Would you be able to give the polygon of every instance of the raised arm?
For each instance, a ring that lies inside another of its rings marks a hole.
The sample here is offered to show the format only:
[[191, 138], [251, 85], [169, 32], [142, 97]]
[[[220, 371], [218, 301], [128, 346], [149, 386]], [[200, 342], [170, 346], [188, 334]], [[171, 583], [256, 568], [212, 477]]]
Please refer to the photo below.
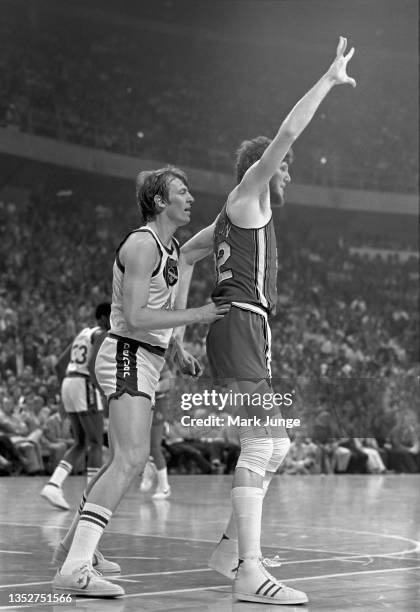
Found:
[[329, 69], [320, 79], [297, 103], [283, 122], [276, 136], [264, 152], [260, 160], [251, 166], [245, 174], [239, 186], [236, 188], [240, 198], [240, 192], [245, 191], [249, 195], [262, 193], [270, 180], [278, 169], [283, 159], [291, 146], [310, 122], [323, 99], [335, 85], [344, 84], [356, 85], [355, 80], [347, 75], [346, 70], [347, 64], [353, 55], [354, 47], [350, 50], [348, 54], [344, 55], [347, 45], [347, 38], [340, 37], [335, 58]]
[[134, 234], [123, 247], [121, 254], [121, 258], [125, 268], [123, 290], [123, 310], [127, 324], [134, 332], [139, 330], [166, 329], [182, 325], [187, 325], [193, 323], [209, 323], [223, 316], [229, 310], [226, 306], [217, 307], [212, 303], [199, 308], [176, 310], [166, 310], [154, 309], [147, 307], [151, 279], [153, 271], [158, 263], [158, 253], [156, 245], [152, 237], [147, 234]]

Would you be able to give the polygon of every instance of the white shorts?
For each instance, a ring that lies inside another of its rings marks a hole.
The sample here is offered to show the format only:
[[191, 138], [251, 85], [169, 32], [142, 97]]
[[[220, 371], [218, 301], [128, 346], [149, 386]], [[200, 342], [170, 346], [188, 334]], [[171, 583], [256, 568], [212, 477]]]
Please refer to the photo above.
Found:
[[81, 376], [68, 376], [63, 379], [61, 390], [61, 394], [65, 412], [68, 413], [81, 413], [102, 411], [103, 407], [101, 395], [88, 377], [80, 375]]
[[165, 360], [164, 359], [165, 349], [147, 344], [134, 339], [117, 336], [109, 333], [104, 339], [98, 351], [95, 361], [95, 374], [97, 382], [107, 399], [118, 398], [125, 393], [134, 396], [145, 396], [153, 402], [156, 389]]

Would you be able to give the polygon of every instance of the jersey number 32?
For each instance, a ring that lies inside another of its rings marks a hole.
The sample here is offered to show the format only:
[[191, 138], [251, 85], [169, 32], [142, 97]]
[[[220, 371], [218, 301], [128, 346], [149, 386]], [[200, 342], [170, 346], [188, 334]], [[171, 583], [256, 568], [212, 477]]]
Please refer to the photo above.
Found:
[[231, 250], [230, 246], [227, 242], [223, 241], [218, 246], [217, 254], [216, 259], [216, 269], [217, 285], [224, 281], [233, 277], [232, 269], [227, 269], [221, 272], [221, 267], [225, 265], [231, 254]]

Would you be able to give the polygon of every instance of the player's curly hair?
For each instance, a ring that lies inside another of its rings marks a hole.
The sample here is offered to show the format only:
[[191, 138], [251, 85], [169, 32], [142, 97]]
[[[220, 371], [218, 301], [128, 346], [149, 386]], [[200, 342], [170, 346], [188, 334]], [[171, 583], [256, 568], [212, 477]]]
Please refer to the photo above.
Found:
[[136, 178], [136, 199], [139, 207], [143, 222], [146, 223], [154, 219], [161, 211], [158, 207], [155, 201], [155, 196], [159, 195], [163, 200], [167, 200], [169, 195], [169, 187], [171, 180], [178, 177], [189, 189], [188, 180], [186, 174], [178, 168], [169, 166], [157, 170], [149, 171], [143, 171], [138, 174]]
[[[259, 136], [250, 140], [246, 140], [241, 143], [236, 152], [236, 173], [237, 183], [239, 184], [248, 169], [257, 161], [261, 158], [264, 152], [272, 141], [272, 140], [264, 136]], [[293, 152], [290, 148], [284, 159], [290, 164], [293, 159]]]

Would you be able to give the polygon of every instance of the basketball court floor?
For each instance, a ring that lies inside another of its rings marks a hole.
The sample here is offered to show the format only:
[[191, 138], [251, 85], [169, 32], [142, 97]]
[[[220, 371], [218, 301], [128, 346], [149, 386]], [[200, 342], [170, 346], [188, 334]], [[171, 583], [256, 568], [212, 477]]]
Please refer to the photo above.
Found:
[[[0, 610], [73, 611], [97, 612], [182, 611], [248, 612], [281, 610], [285, 607], [232, 601], [230, 582], [207, 567], [207, 560], [224, 527], [230, 511], [229, 499], [231, 476], [171, 476], [172, 498], [154, 503], [148, 495], [140, 494], [136, 482], [114, 516], [100, 547], [107, 557], [121, 564], [124, 573], [115, 579], [126, 591], [125, 598], [109, 600], [75, 598], [69, 603], [48, 603], [54, 571], [50, 563], [53, 548], [70, 523], [73, 512], [56, 510], [38, 495], [46, 478], [0, 478]], [[273, 574], [289, 585], [307, 592], [310, 602], [304, 606], [285, 606], [288, 610], [308, 610], [312, 612], [389, 610], [400, 612], [420, 611], [420, 475], [282, 476], [276, 477], [269, 491], [264, 509], [263, 552], [266, 556], [279, 555], [283, 565], [272, 569]], [[78, 504], [86, 480], [81, 477], [70, 477], [65, 484], [65, 495], [75, 508]], [[19, 593], [34, 601], [38, 593], [38, 603], [19, 603]]]

